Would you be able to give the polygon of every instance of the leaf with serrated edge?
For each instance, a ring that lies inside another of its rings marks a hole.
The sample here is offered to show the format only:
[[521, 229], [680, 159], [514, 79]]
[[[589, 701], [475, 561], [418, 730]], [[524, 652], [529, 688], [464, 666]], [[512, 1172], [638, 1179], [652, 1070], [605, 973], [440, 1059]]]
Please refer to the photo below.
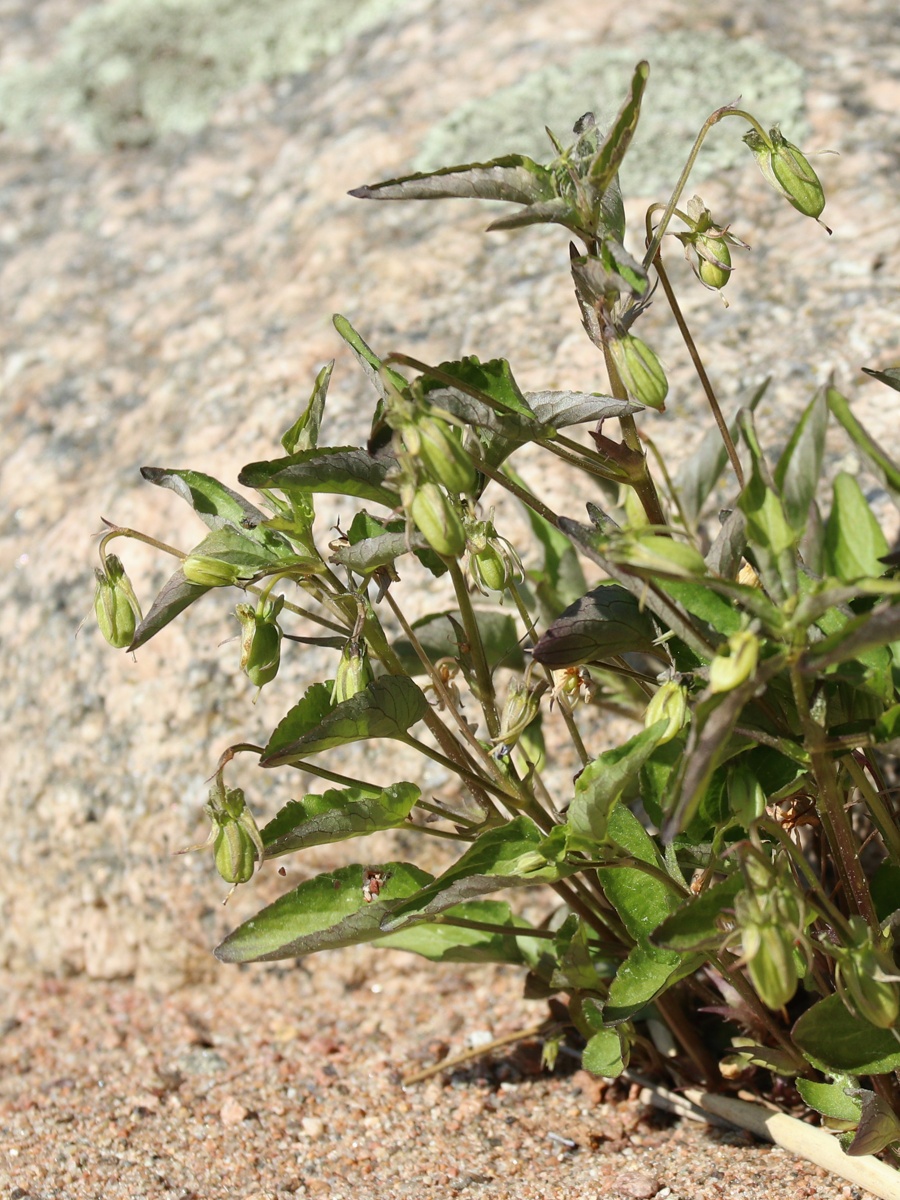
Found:
[[302, 698], [288, 712], [276, 727], [270, 737], [265, 749], [266, 755], [275, 755], [316, 728], [335, 709], [335, 703], [331, 700], [332, 688], [329, 683], [319, 682], [310, 686]]
[[317, 951], [373, 941], [381, 937], [380, 925], [386, 914], [430, 882], [433, 877], [411, 864], [392, 862], [369, 868], [385, 878], [376, 899], [367, 904], [363, 891], [364, 868], [356, 863], [306, 881], [265, 908], [228, 935], [214, 952], [219, 961], [233, 963], [275, 960], [300, 957]]
[[421, 795], [419, 788], [410, 782], [399, 782], [381, 790], [364, 785], [326, 790], [322, 795], [314, 794], [305, 796], [302, 800], [290, 800], [260, 832], [265, 849], [265, 858], [271, 858], [309, 847], [366, 835], [402, 825]]
[[403, 738], [411, 726], [423, 718], [428, 710], [427, 699], [419, 687], [407, 676], [383, 676], [349, 699], [337, 705], [312, 729], [273, 754], [268, 749], [259, 762], [262, 767], [272, 767], [300, 761], [312, 754], [358, 741], [376, 738]]

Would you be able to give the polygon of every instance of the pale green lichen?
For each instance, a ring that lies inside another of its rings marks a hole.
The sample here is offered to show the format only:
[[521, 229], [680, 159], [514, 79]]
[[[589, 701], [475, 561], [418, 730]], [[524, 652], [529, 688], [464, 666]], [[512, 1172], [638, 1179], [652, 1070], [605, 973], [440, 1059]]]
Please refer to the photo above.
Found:
[[[795, 143], [803, 134], [803, 71], [796, 63], [752, 38], [733, 40], [720, 33], [675, 31], [649, 35], [632, 45], [591, 49], [527, 74], [515, 84], [459, 106], [429, 132], [414, 163], [414, 170], [430, 170], [445, 165], [483, 160], [506, 152], [521, 152], [545, 162], [553, 152], [543, 127], [549, 126], [565, 145], [572, 141], [571, 126], [586, 110], [594, 110], [601, 124], [610, 122], [626, 93], [635, 64], [643, 57], [650, 62], [651, 72], [638, 131], [623, 168], [623, 185], [629, 192], [651, 196], [675, 181], [698, 130], [712, 110], [740, 98], [724, 89], [741, 89], [740, 103], [766, 124], [782, 123]], [[737, 128], [729, 129], [712, 130], [691, 179], [695, 180], [748, 158]]]
[[61, 35], [59, 51], [50, 66], [24, 66], [0, 79], [0, 123], [15, 130], [36, 129], [49, 117], [65, 121], [85, 142], [109, 146], [144, 144], [166, 133], [194, 134], [201, 130], [224, 95], [246, 84], [304, 72], [318, 59], [336, 53], [348, 39], [363, 33], [385, 20], [405, 0], [109, 0], [85, 10]]

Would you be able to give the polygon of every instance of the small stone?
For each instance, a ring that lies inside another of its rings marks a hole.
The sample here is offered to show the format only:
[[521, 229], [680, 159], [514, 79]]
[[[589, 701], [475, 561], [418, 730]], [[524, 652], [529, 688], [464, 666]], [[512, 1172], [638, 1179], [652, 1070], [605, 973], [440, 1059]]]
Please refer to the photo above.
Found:
[[325, 1127], [324, 1123], [321, 1119], [313, 1117], [304, 1117], [301, 1121], [301, 1126], [306, 1136], [313, 1140], [317, 1140], [322, 1136]]
[[233, 1097], [227, 1097], [221, 1105], [219, 1116], [224, 1126], [234, 1126], [239, 1124], [247, 1118], [248, 1110], [238, 1101]]
[[614, 1182], [614, 1186], [618, 1192], [632, 1200], [649, 1200], [657, 1194], [660, 1188], [660, 1182], [649, 1174], [638, 1171], [621, 1173]]

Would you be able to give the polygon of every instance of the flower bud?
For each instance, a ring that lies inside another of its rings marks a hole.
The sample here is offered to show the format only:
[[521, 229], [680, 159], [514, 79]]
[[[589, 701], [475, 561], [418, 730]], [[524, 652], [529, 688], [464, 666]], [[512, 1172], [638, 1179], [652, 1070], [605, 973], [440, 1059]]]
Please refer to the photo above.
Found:
[[644, 716], [644, 727], [648, 728], [659, 721], [666, 720], [668, 725], [659, 741], [660, 746], [670, 741], [683, 729], [687, 714], [686, 689], [672, 679], [662, 684], [651, 699]]
[[237, 583], [240, 577], [240, 569], [235, 565], [210, 556], [191, 554], [182, 562], [182, 571], [188, 582], [205, 587], [218, 587], [231, 586]]
[[732, 690], [747, 680], [755, 672], [758, 660], [759, 642], [756, 636], [748, 631], [743, 631], [730, 636], [728, 644], [730, 653], [726, 655], [716, 655], [709, 667], [709, 691], [713, 694], [722, 693]]
[[762, 172], [769, 183], [778, 191], [802, 214], [817, 219], [825, 207], [825, 198], [821, 183], [807, 160], [797, 147], [787, 141], [777, 128], [772, 128], [767, 139], [756, 130], [749, 131], [743, 139], [753, 153]]
[[369, 661], [366, 643], [351, 638], [343, 648], [337, 670], [332, 695], [332, 703], [340, 703], [346, 701], [365, 689], [373, 681], [374, 675]]
[[424, 415], [401, 427], [401, 437], [408, 452], [421, 460], [430, 478], [443, 486], [453, 494], [474, 492], [477, 484], [477, 473], [461, 442], [444, 420], [428, 415]]
[[241, 642], [241, 667], [253, 684], [260, 688], [274, 679], [279, 669], [282, 631], [277, 621], [277, 616], [283, 606], [284, 597], [280, 595], [274, 603], [263, 601], [255, 608], [249, 604], [239, 604], [236, 608], [236, 614], [242, 625]]
[[418, 486], [411, 501], [410, 512], [416, 526], [429, 544], [440, 556], [447, 558], [456, 558], [463, 554], [466, 544], [466, 537], [461, 518], [447, 496], [436, 483], [429, 481]]
[[640, 339], [627, 333], [609, 339], [608, 345], [613, 362], [628, 395], [637, 402], [664, 412], [668, 385], [664, 371], [654, 351]]
[[116, 555], [110, 554], [105, 557], [105, 570], [95, 569], [97, 583], [94, 601], [94, 612], [100, 631], [108, 643], [115, 648], [127, 648], [133, 640], [137, 621], [140, 617], [140, 608], [133, 589], [120, 560]]

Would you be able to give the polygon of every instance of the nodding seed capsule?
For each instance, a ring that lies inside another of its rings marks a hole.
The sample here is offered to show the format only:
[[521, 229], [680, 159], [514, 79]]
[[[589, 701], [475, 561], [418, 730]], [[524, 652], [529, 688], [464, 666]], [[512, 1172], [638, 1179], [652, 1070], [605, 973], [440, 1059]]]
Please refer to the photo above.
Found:
[[821, 214], [825, 205], [824, 192], [820, 181], [806, 158], [798, 148], [787, 140], [777, 128], [772, 128], [766, 140], [757, 130], [750, 130], [743, 139], [753, 153], [762, 172], [769, 183], [778, 191], [802, 214], [817, 219]]
[[462, 520], [446, 494], [435, 482], [427, 481], [417, 487], [410, 506], [410, 514], [416, 526], [429, 544], [440, 556], [447, 558], [457, 558], [465, 551], [466, 537]]
[[242, 625], [241, 640], [241, 668], [255, 686], [261, 687], [273, 680], [279, 672], [282, 632], [276, 618], [283, 605], [285, 599], [280, 596], [275, 602], [261, 601], [256, 608], [249, 604], [237, 604], [235, 612]]
[[115, 648], [127, 648], [133, 640], [140, 611], [134, 591], [120, 560], [115, 554], [106, 555], [105, 570], [95, 569], [97, 583], [94, 601], [95, 618], [102, 634], [108, 643]]
[[373, 681], [374, 676], [368, 656], [366, 644], [356, 639], [350, 639], [343, 648], [337, 670], [332, 695], [332, 702], [339, 703], [348, 700], [366, 688]]
[[237, 583], [240, 577], [240, 569], [235, 565], [210, 556], [191, 554], [182, 562], [182, 571], [188, 582], [205, 587], [218, 587], [231, 586]]
[[454, 494], [474, 492], [477, 484], [477, 473], [460, 439], [453, 432], [445, 421], [426, 414], [401, 427], [401, 437], [408, 452], [421, 460], [430, 478]]

